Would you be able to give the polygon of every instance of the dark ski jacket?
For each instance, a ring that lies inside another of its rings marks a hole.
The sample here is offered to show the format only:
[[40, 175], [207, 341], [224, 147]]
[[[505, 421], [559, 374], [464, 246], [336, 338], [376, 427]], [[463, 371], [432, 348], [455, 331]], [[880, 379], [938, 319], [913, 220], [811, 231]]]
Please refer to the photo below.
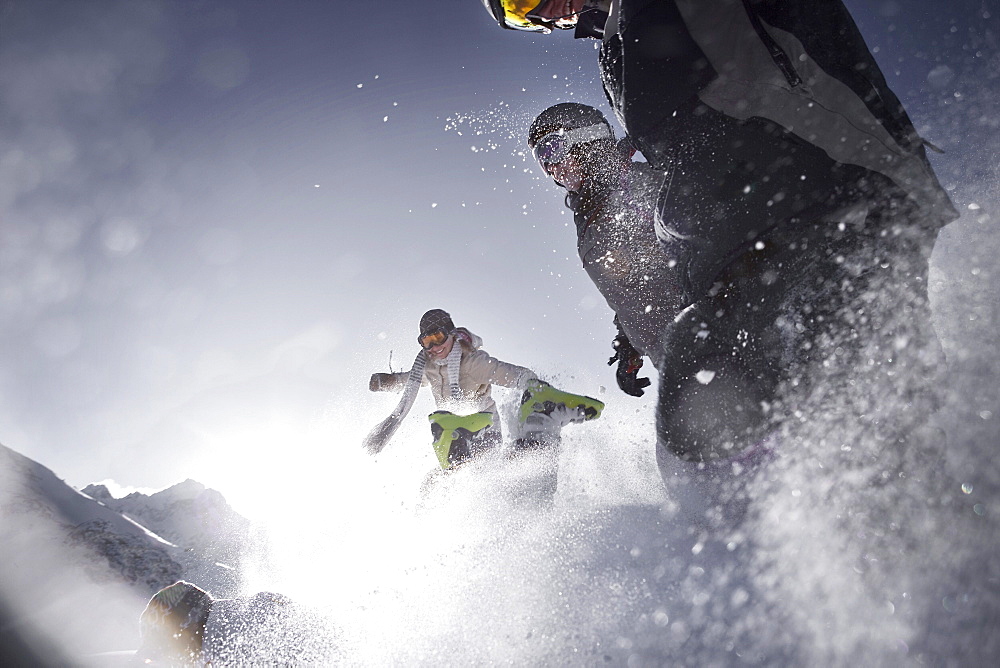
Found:
[[663, 357], [662, 335], [666, 327], [685, 305], [682, 285], [675, 260], [666, 249], [658, 243], [653, 227], [655, 200], [662, 176], [646, 163], [628, 162], [604, 178], [587, 178], [579, 192], [568, 192], [566, 204], [574, 213], [579, 257], [589, 276], [616, 315], [618, 325], [634, 348], [658, 365]]
[[893, 94], [841, 0], [621, 0], [604, 26], [600, 63], [605, 93], [632, 141], [655, 168], [668, 174], [659, 193], [657, 231], [662, 240], [682, 240], [689, 246], [685, 271], [692, 300], [703, 294], [719, 271], [774, 227], [805, 218], [814, 219], [859, 202], [910, 200], [919, 213], [916, 219], [933, 231], [958, 216], [927, 161], [923, 143], [897, 97]]

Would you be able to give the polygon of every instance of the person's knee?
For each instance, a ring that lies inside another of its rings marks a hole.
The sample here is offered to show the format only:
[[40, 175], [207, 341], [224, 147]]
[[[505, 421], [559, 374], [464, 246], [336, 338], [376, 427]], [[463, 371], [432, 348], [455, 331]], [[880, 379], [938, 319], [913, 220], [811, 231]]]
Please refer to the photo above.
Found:
[[777, 384], [774, 372], [765, 365], [755, 370], [730, 353], [686, 360], [684, 364], [671, 368], [665, 365], [660, 381], [660, 389], [656, 417], [658, 450], [687, 461], [707, 461], [731, 457], [761, 439], [766, 433]]

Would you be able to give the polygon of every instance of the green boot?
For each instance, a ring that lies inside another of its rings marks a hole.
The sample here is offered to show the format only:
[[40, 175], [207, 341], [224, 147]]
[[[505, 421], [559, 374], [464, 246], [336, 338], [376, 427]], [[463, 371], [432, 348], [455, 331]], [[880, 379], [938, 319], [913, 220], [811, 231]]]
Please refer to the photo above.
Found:
[[559, 390], [544, 381], [535, 379], [528, 382], [522, 398], [519, 414], [519, 423], [524, 424], [533, 413], [541, 413], [550, 417], [554, 411], [565, 413], [567, 408], [578, 416], [568, 422], [577, 422], [588, 421], [599, 417], [604, 407], [604, 403], [590, 397], [570, 393]]
[[436, 411], [428, 416], [434, 441], [433, 447], [441, 468], [447, 470], [467, 460], [474, 454], [475, 446], [484, 441], [493, 424], [493, 415], [487, 411], [464, 416], [460, 416], [447, 411]]

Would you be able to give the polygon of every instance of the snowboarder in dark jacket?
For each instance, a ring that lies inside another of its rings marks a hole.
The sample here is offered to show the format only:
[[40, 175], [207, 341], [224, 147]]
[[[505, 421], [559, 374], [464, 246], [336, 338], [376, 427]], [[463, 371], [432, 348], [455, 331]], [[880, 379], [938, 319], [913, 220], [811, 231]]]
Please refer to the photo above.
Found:
[[623, 392], [641, 397], [650, 380], [638, 376], [645, 355], [658, 367], [663, 357], [662, 334], [684, 305], [682, 288], [676, 262], [657, 241], [653, 225], [657, 189], [662, 177], [646, 163], [632, 161], [633, 150], [626, 141], [616, 143], [613, 130], [602, 112], [592, 106], [565, 101], [545, 109], [532, 123], [528, 132], [528, 144], [543, 170], [567, 191], [566, 204], [574, 213], [578, 252], [584, 268], [613, 311], [618, 332], [613, 343], [615, 353], [608, 364], [617, 364], [616, 380]]
[[926, 293], [928, 259], [939, 228], [958, 216], [925, 157], [925, 144], [890, 88], [841, 0], [581, 0], [530, 2], [486, 0], [485, 4], [502, 27], [540, 31], [576, 28], [576, 36], [601, 39], [600, 66], [604, 91], [631, 141], [664, 177], [657, 201], [656, 230], [661, 242], [683, 250], [679, 257], [688, 307], [665, 332], [657, 423], [659, 457], [674, 455], [695, 462], [727, 457], [753, 444], [786, 419], [808, 392], [816, 365], [884, 368], [895, 379], [889, 389], [909, 424], [900, 425], [901, 434], [923, 421], [934, 402], [926, 398], [940, 357]]

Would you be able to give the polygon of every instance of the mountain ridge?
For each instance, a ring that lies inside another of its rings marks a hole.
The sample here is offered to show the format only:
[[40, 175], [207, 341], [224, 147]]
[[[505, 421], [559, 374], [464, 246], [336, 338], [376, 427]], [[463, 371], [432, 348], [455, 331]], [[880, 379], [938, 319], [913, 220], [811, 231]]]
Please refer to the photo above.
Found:
[[[74, 655], [138, 645], [138, 618], [150, 596], [161, 588], [184, 578], [219, 596], [234, 596], [240, 584], [239, 570], [227, 564], [224, 556], [240, 557], [238, 540], [249, 535], [253, 525], [232, 510], [221, 494], [190, 479], [151, 496], [136, 493], [115, 501], [104, 486], [87, 486], [92, 495], [73, 488], [45, 466], [0, 443], [0, 596], [12, 619], [3, 621], [5, 644], [9, 634], [26, 634], [44, 644], [51, 637]], [[118, 509], [128, 505], [128, 514]]]

